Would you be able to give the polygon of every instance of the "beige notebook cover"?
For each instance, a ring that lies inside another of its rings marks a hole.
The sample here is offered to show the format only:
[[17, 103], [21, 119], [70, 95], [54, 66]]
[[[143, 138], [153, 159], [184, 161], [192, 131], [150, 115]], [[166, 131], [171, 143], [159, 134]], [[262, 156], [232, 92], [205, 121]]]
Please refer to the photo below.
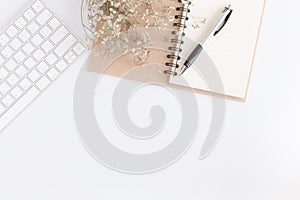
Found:
[[[103, 69], [104, 65], [99, 65], [99, 57], [93, 56], [90, 57], [90, 63], [88, 69], [95, 72], [98, 72], [120, 77], [124, 77], [144, 82], [147, 81], [160, 83], [172, 87], [186, 89], [204, 93], [210, 93], [227, 97], [235, 100], [244, 101], [246, 97], [252, 69], [265, 4], [265, 0], [253, 0], [249, 1], [231, 0], [231, 7], [234, 11], [229, 21], [221, 32], [207, 43], [204, 55], [209, 57], [215, 66], [223, 85], [222, 89], [208, 87], [204, 77], [199, 74], [199, 64], [203, 63], [200, 56], [194, 67], [191, 67], [182, 77], [178, 76], [172, 76], [162, 73], [166, 69], [165, 63], [171, 60], [166, 58], [168, 54], [173, 53], [168, 50], [169, 42], [163, 42], [159, 48], [153, 48], [149, 47], [149, 57], [146, 64], [130, 76], [125, 74], [139, 67], [135, 65], [131, 54], [126, 54], [110, 59], [106, 64], [106, 70]], [[184, 31], [186, 35], [183, 40], [190, 40], [190, 42], [185, 42], [182, 46], [182, 57], [187, 57], [194, 47], [192, 45], [198, 43], [208, 31], [220, 13], [229, 2], [225, 0], [194, 0], [190, 6], [189, 20], [186, 23], [187, 26]], [[202, 18], [206, 18], [206, 22], [197, 28], [194, 28], [192, 19]], [[162, 40], [166, 38], [170, 40], [175, 37], [171, 35], [161, 35]], [[172, 26], [173, 22], [166, 27], [178, 31], [178, 28]], [[175, 1], [168, 0], [164, 0], [165, 5]], [[176, 6], [182, 7], [182, 4], [177, 3]], [[180, 65], [185, 61], [181, 58]], [[95, 48], [101, 49], [101, 45]], [[161, 8], [157, 7], [158, 13]], [[153, 32], [154, 37], [161, 37], [157, 36]]]

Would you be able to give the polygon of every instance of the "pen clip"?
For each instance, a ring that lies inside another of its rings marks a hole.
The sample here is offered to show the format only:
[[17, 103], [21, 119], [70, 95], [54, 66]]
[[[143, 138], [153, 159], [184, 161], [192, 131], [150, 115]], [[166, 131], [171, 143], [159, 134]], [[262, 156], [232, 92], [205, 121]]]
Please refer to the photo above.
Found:
[[[230, 9], [230, 11], [226, 17], [223, 22], [220, 26], [218, 30], [216, 30], [213, 36], [216, 36], [225, 26], [229, 19], [232, 14], [233, 10]], [[228, 9], [227, 7], [226, 9]]]

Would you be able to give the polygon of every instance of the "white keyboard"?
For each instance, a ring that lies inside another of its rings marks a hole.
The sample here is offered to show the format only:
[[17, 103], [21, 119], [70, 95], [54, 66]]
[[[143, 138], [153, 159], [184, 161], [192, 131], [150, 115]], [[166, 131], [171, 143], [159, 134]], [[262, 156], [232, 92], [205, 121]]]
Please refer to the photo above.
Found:
[[40, 1], [36, 1], [20, 15], [4, 32], [0, 34], [0, 115], [0, 132], [30, 103], [56, 79], [72, 63], [85, 51], [85, 48], [55, 16]]

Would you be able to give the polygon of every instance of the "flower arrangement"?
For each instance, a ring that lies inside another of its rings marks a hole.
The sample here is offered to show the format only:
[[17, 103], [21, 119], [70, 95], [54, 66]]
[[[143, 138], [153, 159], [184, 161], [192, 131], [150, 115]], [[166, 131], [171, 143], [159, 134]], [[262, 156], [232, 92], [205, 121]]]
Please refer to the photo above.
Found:
[[[87, 0], [83, 0], [82, 7], [87, 13], [87, 24], [83, 24], [86, 33], [85, 36], [86, 40], [91, 48], [95, 47], [95, 44], [103, 44], [107, 47], [106, 52], [114, 51], [114, 49], [122, 49], [123, 53], [128, 53], [130, 50], [134, 55], [136, 64], [142, 64], [147, 57], [149, 50], [145, 47], [151, 45], [151, 40], [146, 32], [142, 34], [136, 34], [134, 49], [128, 38], [122, 38], [121, 33], [132, 31], [142, 27], [146, 28], [150, 27], [160, 29], [165, 27], [175, 19], [171, 13], [176, 7], [165, 5], [159, 0]], [[157, 12], [157, 7], [163, 8], [162, 12]], [[177, 0], [168, 0], [170, 1], [177, 2]]]
[[[132, 41], [132, 38], [128, 39], [126, 35], [121, 34], [127, 32], [133, 32], [138, 28], [151, 28], [164, 29], [169, 26], [174, 19], [174, 12], [179, 4], [177, 0], [166, 0], [164, 5], [163, 0], [82, 0], [82, 11], [86, 11], [86, 21], [83, 25], [85, 32], [85, 37], [90, 49], [101, 43], [105, 48], [104, 53], [108, 54], [117, 49], [121, 49], [123, 53], [131, 53], [134, 55], [134, 59], [137, 64], [143, 64], [147, 59], [149, 52], [147, 47], [151, 46], [151, 39], [147, 32], [142, 33], [140, 32], [135, 34], [135, 37]], [[192, 25], [196, 27], [198, 25]]]

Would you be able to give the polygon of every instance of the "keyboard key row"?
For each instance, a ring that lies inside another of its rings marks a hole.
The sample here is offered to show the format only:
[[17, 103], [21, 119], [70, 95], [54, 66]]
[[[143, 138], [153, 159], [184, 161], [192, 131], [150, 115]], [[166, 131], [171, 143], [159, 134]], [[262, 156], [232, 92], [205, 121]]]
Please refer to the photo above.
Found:
[[16, 116], [17, 115], [31, 102], [39, 95], [39, 91], [34, 87], [33, 87], [25, 94], [24, 94], [22, 98], [18, 101], [2, 116], [1, 115], [0, 129], [2, 129], [7, 125], [7, 121], [9, 122], [13, 120]]
[[[25, 91], [29, 89], [32, 85], [32, 83], [26, 78], [19, 83], [19, 86], [18, 86], [14, 88], [10, 87], [13, 86], [14, 86], [18, 83], [19, 79], [14, 75], [10, 75], [12, 76], [8, 78], [10, 79], [7, 79], [8, 83], [5, 82], [1, 83], [0, 88], [0, 93], [3, 93], [1, 94], [6, 95], [12, 88], [13, 90], [18, 87], [22, 88], [23, 91]], [[10, 84], [11, 86], [8, 85]]]
[[[31, 34], [32, 34], [36, 33], [40, 26], [35, 23], [36, 22], [32, 22], [27, 26], [27, 30], [23, 30], [18, 36], [23, 42], [25, 42], [30, 38]], [[13, 38], [16, 34], [17, 36], [18, 31], [16, 27], [12, 25], [6, 30], [6, 34], [1, 34], [0, 37], [0, 45], [5, 46], [9, 41], [9, 37]], [[53, 35], [51, 40], [56, 44], [57, 43], [68, 33], [67, 28], [63, 27], [60, 29]], [[40, 32], [46, 39], [52, 32], [50, 28], [46, 26]], [[16, 26], [20, 29], [24, 28], [27, 22], [21, 17], [16, 23]], [[60, 24], [60, 22], [55, 18], [53, 18], [49, 23], [50, 26], [54, 29], [56, 29]], [[39, 45], [38, 41], [40, 41], [40, 37], [32, 39], [35, 41], [37, 41], [34, 39], [38, 39], [36, 45], [37, 46]], [[29, 34], [28, 30], [29, 31], [31, 32]]]

